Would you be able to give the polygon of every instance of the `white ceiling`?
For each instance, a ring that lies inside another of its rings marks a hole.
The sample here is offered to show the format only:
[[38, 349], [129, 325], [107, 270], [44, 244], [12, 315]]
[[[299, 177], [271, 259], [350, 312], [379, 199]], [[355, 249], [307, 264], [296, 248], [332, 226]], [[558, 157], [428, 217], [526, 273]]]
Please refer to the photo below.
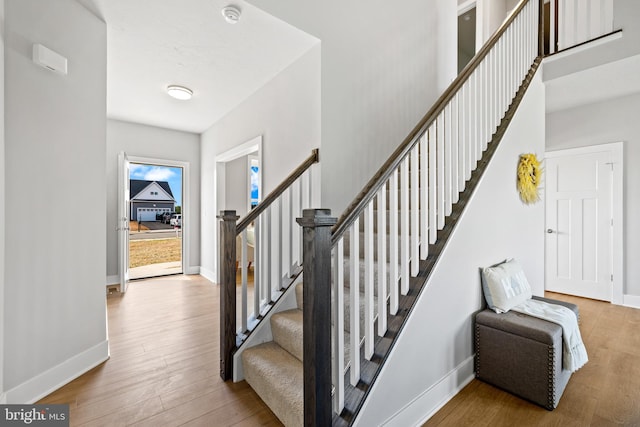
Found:
[[576, 73], [569, 74], [565, 76], [546, 81], [546, 112], [549, 113], [616, 98], [622, 96], [640, 92], [640, 54], [613, 62], [598, 66]]
[[[232, 2], [243, 10], [240, 21], [233, 25], [226, 23], [220, 11], [231, 2], [227, 0], [77, 0], [106, 22], [108, 47], [107, 114], [111, 118], [197, 133], [203, 132], [316, 44], [318, 40], [245, 2]], [[183, 85], [193, 90], [195, 96], [189, 101], [176, 100], [166, 95], [166, 87], [171, 84]]]

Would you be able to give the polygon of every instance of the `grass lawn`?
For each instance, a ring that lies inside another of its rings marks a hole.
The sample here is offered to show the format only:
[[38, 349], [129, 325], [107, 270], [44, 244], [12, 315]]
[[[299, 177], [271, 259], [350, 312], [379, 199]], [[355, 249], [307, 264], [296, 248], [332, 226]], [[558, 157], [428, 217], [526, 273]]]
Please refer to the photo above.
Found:
[[167, 238], [169, 239], [130, 240], [129, 255], [130, 263], [129, 267], [133, 268], [146, 265], [176, 261], [181, 261], [181, 248], [182, 238]]

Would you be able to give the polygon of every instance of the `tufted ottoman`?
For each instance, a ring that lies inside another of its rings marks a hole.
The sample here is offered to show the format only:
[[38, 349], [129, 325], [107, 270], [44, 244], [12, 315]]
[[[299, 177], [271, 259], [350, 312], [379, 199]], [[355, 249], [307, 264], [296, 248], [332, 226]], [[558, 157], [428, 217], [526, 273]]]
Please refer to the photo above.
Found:
[[[497, 314], [488, 308], [476, 314], [475, 337], [476, 351], [475, 364], [476, 378], [551, 410], [556, 407], [571, 375], [570, 371], [562, 368], [562, 329], [560, 325], [513, 311], [501, 314]], [[532, 298], [568, 307], [578, 315], [578, 307], [570, 303], [537, 297]]]

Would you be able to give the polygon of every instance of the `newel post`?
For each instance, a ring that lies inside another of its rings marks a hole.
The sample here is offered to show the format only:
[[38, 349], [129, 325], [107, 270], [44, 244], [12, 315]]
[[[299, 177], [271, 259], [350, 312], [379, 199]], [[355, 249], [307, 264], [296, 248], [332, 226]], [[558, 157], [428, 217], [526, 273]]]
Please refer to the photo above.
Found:
[[332, 424], [331, 371], [331, 228], [338, 220], [331, 216], [331, 211], [327, 209], [306, 209], [297, 221], [303, 228], [303, 275], [304, 279], [303, 296], [303, 317], [304, 321], [303, 334], [304, 384], [304, 426], [327, 426]]
[[231, 379], [233, 368], [232, 358], [236, 345], [236, 223], [239, 218], [234, 210], [222, 211], [218, 217], [220, 221], [219, 249], [220, 287], [220, 376], [225, 381]]

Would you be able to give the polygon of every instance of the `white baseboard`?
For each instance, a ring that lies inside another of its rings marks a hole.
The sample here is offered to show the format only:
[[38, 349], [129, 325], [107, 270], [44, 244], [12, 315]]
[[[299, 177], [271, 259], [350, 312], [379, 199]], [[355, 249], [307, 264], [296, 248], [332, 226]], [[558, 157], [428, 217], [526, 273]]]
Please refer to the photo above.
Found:
[[106, 278], [106, 286], [115, 285], [119, 285], [120, 283], [120, 279], [119, 275], [108, 275]]
[[624, 295], [624, 298], [623, 305], [628, 307], [640, 309], [640, 296], [634, 295], [630, 295], [626, 294], [628, 295]]
[[42, 373], [5, 392], [5, 402], [11, 404], [32, 404], [83, 374], [107, 360], [109, 357], [108, 340], [106, 340]]
[[213, 283], [217, 283], [217, 279], [216, 274], [212, 271], [208, 269], [201, 266], [199, 269], [199, 274], [208, 280]]
[[474, 379], [474, 356], [472, 355], [450, 372], [438, 382], [421, 394], [382, 424], [384, 426], [420, 426], [430, 418], [467, 385]]

